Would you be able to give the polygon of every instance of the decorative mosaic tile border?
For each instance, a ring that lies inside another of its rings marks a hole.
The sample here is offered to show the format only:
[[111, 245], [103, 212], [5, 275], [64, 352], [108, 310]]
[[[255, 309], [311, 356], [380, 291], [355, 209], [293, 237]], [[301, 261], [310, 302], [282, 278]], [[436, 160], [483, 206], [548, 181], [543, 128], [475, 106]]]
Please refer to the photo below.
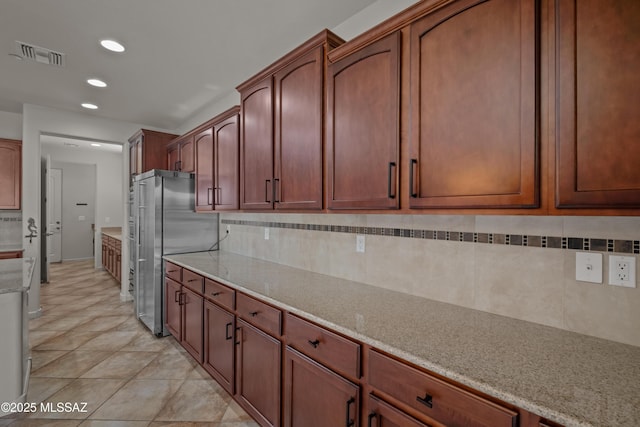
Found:
[[572, 237], [544, 236], [511, 234], [466, 232], [435, 230], [412, 229], [334, 225], [254, 221], [223, 219], [221, 224], [304, 230], [385, 236], [466, 242], [547, 248], [624, 253], [631, 254], [640, 254], [640, 240], [625, 240]]

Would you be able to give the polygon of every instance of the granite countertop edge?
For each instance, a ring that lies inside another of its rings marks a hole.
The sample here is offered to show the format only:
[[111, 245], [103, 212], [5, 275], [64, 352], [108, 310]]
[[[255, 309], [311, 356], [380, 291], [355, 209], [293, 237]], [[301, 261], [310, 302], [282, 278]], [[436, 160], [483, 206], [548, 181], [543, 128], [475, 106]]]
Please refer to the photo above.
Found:
[[[323, 317], [251, 289], [241, 283], [237, 283], [224, 277], [201, 269], [189, 262], [189, 256], [201, 256], [206, 253], [213, 257], [220, 252], [201, 252], [189, 254], [169, 255], [163, 257], [169, 261], [249, 295], [258, 298], [279, 308], [302, 317], [395, 356], [466, 386], [555, 422], [560, 423], [568, 427], [591, 427], [600, 424], [593, 424], [583, 419], [579, 419], [571, 415], [535, 402], [531, 398], [509, 392], [483, 381], [449, 368], [441, 364], [359, 332], [349, 327], [330, 321]], [[234, 257], [280, 266], [284, 269], [291, 269], [300, 270], [293, 267], [287, 266], [236, 254], [228, 254]], [[312, 272], [308, 273], [329, 278], [334, 277]], [[475, 311], [476, 310], [455, 306], [463, 310]], [[420, 297], [414, 297], [427, 301], [433, 301]], [[383, 289], [371, 285], [372, 289]], [[542, 325], [538, 325], [542, 328], [549, 328]], [[340, 281], [345, 279], [334, 278]], [[513, 319], [514, 323], [520, 321]]]

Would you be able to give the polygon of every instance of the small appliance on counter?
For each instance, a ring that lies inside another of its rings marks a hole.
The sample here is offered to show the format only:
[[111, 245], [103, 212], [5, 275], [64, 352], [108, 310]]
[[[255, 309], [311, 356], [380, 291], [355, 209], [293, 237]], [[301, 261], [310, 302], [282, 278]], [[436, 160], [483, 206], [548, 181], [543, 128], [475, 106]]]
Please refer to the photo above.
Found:
[[162, 259], [163, 255], [204, 251], [217, 249], [218, 237], [218, 214], [195, 214], [195, 182], [194, 175], [189, 173], [160, 170], [152, 170], [135, 176], [133, 187], [133, 207], [132, 211], [134, 230], [131, 250], [133, 254], [133, 282], [136, 316], [144, 324], [157, 336], [170, 335], [165, 325], [165, 311], [164, 264]]

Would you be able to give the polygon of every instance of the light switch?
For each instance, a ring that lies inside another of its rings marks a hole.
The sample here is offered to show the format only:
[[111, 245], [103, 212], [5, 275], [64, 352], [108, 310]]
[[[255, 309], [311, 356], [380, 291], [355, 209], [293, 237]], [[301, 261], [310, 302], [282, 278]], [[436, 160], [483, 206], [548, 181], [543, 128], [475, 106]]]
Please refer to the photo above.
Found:
[[576, 252], [576, 280], [581, 281], [601, 284], [603, 275], [602, 264], [602, 254], [598, 253], [582, 252]]

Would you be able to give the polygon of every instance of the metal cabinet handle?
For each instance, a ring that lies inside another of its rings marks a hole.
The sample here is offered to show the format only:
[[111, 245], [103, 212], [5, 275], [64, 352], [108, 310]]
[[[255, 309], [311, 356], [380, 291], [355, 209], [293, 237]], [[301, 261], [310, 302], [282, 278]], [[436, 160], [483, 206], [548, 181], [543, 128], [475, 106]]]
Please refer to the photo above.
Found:
[[213, 192], [213, 188], [209, 187], [207, 189], [207, 205], [212, 205], [211, 199], [211, 195]]
[[269, 179], [265, 180], [265, 202], [269, 203], [271, 202], [269, 196], [269, 187], [271, 183], [271, 181], [272, 180]]
[[223, 292], [215, 292], [211, 293], [211, 296], [215, 297], [221, 294]]
[[227, 340], [231, 340], [233, 337], [230, 331], [229, 332], [229, 327], [233, 326], [232, 325], [232, 322], [230, 322], [225, 325], [225, 339]]
[[416, 400], [429, 408], [433, 408], [433, 397], [430, 395], [426, 393], [424, 398], [419, 396], [416, 397]]
[[350, 413], [351, 413], [350, 409], [351, 405], [355, 403], [355, 398], [351, 397], [347, 402], [346, 409], [346, 416], [345, 425], [346, 427], [350, 427], [354, 425], [355, 424], [355, 420], [351, 418]]
[[418, 195], [414, 188], [414, 183], [415, 165], [417, 165], [417, 159], [412, 159], [410, 160], [409, 179], [409, 194], [411, 198], [416, 198], [419, 196]]
[[392, 199], [396, 198], [395, 186], [392, 187], [393, 177], [394, 176], [393, 172], [396, 166], [396, 162], [391, 162], [389, 163], [388, 174], [388, 197]]
[[177, 290], [175, 292], [175, 302], [179, 303], [179, 296], [180, 292], [181, 291]]
[[171, 273], [173, 273], [179, 271], [177, 270], [169, 270], [166, 272]]
[[186, 293], [181, 292], [179, 296], [179, 305], [186, 305]]
[[275, 203], [279, 203], [280, 201], [278, 190], [280, 187], [279, 182], [280, 184], [280, 179], [278, 178], [274, 178], [273, 195], [274, 204]]
[[368, 419], [368, 427], [372, 427], [372, 421], [373, 419], [377, 419], [377, 414], [374, 412], [373, 412], [369, 414]]
[[240, 327], [238, 327], [234, 330], [236, 330], [236, 338], [235, 345], [240, 345], [242, 340], [241, 336], [242, 332], [242, 328]]
[[259, 312], [257, 311], [252, 311], [254, 312], [250, 312], [249, 314], [251, 317], [255, 317], [257, 316]]
[[308, 340], [308, 342], [313, 348], [317, 348], [319, 346], [320, 342], [317, 338], [316, 340]]
[[196, 282], [200, 280], [201, 279], [190, 279], [186, 282], [192, 283], [190, 282]]

